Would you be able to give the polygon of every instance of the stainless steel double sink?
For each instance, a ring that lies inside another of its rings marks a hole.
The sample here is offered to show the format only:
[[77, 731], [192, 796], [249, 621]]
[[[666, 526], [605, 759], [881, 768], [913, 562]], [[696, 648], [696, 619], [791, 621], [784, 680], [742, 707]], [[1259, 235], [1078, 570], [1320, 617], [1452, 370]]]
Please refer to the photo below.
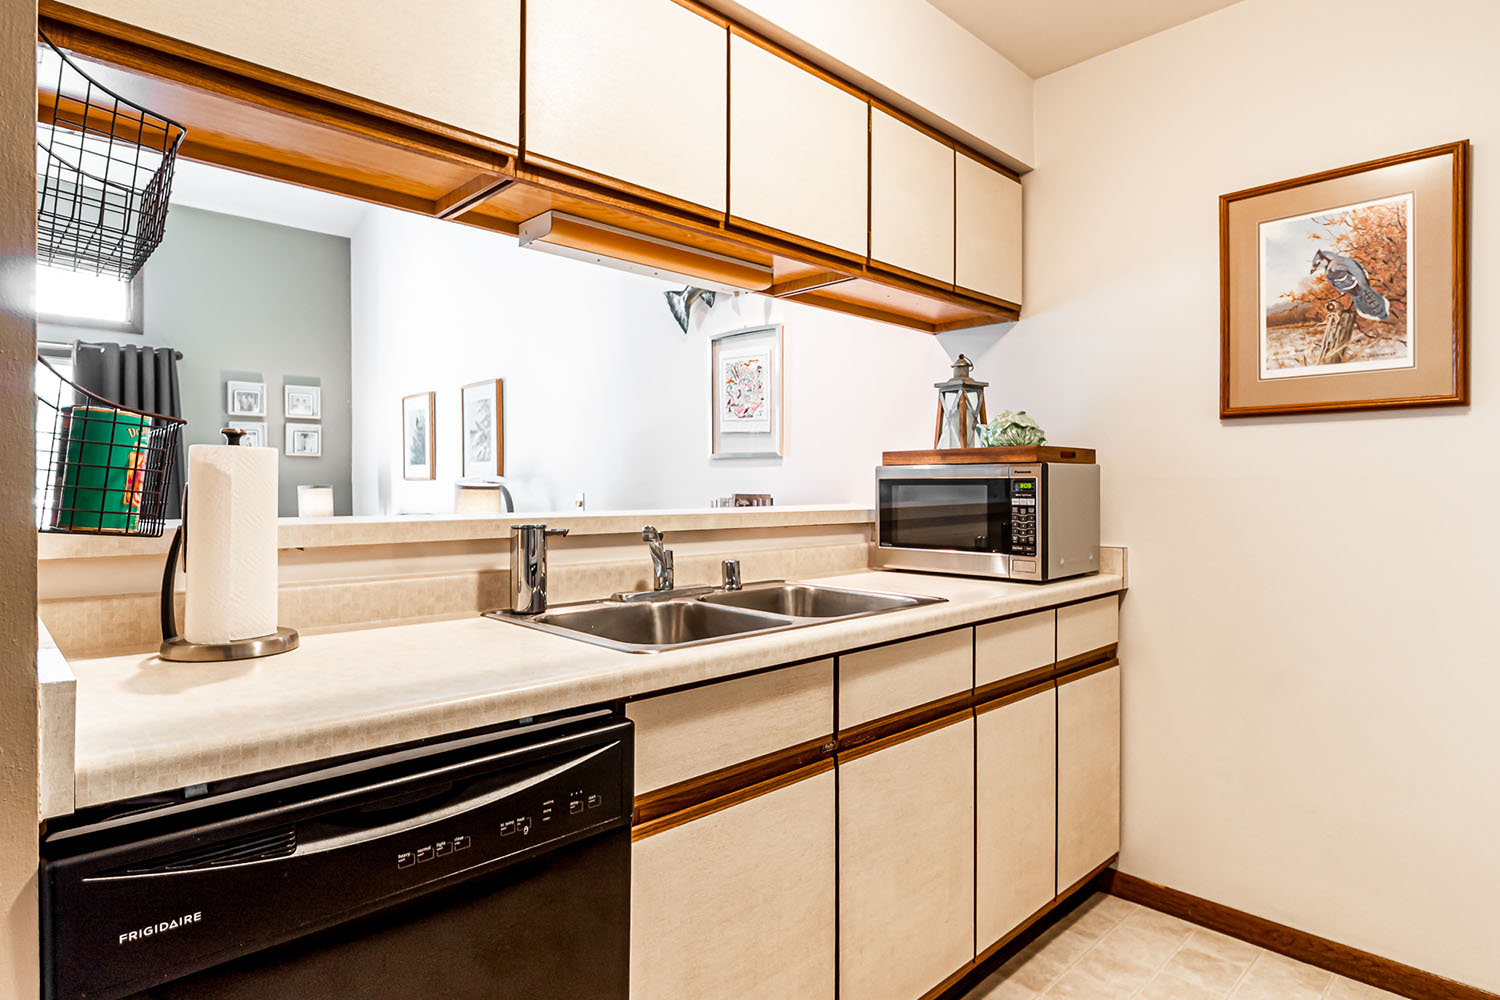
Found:
[[942, 598], [893, 594], [775, 581], [747, 585], [741, 590], [695, 588], [644, 595], [631, 595], [637, 599], [600, 601], [567, 605], [530, 617], [504, 611], [488, 612], [489, 617], [611, 648], [631, 652], [653, 652], [867, 616], [942, 602]]

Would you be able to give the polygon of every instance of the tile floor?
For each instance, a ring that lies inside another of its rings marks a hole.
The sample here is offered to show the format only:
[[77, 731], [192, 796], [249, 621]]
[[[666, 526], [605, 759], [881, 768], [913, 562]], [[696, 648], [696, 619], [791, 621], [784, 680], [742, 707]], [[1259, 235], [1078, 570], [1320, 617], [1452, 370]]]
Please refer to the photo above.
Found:
[[1395, 996], [1113, 896], [1096, 894], [1053, 926], [974, 989], [962, 1000], [1113, 1000], [1120, 997], [1153, 1000], [1373, 1000]]

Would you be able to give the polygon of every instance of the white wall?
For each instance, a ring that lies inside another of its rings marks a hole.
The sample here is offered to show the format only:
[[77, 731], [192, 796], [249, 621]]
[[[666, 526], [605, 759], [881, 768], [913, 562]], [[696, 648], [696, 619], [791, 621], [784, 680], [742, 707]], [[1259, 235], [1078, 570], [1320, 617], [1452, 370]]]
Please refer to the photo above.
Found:
[[[1500, 121], [1492, 102], [1500, 83], [1500, 6], [1453, 0], [1370, 0], [1355, 7], [1284, 0], [1251, 0], [1038, 81], [1036, 170], [1026, 178], [1027, 277], [1025, 318], [976, 363], [1044, 422], [1057, 442], [1098, 446], [1105, 479], [1104, 537], [1131, 545], [1132, 588], [1124, 603], [1124, 871], [1491, 990], [1500, 990], [1499, 854], [1493, 845], [1500, 826], [1500, 679], [1492, 630], [1495, 619], [1500, 371], [1489, 348], [1498, 318], [1491, 284], [1500, 232]], [[1466, 137], [1473, 139], [1473, 408], [1221, 422], [1217, 416], [1219, 305], [1216, 198], [1223, 192]]]
[[924, 0], [724, 0], [716, 7], [818, 64], [835, 71], [926, 123], [965, 140], [1018, 170], [1033, 165], [1033, 81], [1018, 67]]
[[[873, 503], [873, 471], [885, 449], [930, 446], [937, 397], [931, 384], [951, 374], [944, 338], [758, 296], [718, 304], [706, 325], [701, 305], [691, 332], [684, 336], [671, 317], [662, 295], [672, 284], [518, 248], [510, 237], [384, 209], [373, 209], [352, 238], [354, 469], [355, 514], [451, 512], [460, 465], [459, 390], [464, 383], [503, 378], [506, 480], [520, 510], [570, 510], [579, 490], [593, 510], [706, 506], [712, 497], [739, 492], [771, 493], [782, 503]], [[785, 458], [709, 460], [709, 331], [785, 323]], [[403, 395], [437, 390], [437, 481], [405, 482], [401, 466], [400, 400]], [[963, 345], [996, 337], [991, 329], [969, 333]]]

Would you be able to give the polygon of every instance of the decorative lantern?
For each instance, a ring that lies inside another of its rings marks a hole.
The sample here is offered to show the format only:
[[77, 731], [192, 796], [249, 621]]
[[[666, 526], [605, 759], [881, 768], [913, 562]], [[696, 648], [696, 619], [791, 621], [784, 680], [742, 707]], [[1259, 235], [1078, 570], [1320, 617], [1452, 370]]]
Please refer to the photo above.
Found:
[[934, 447], [940, 449], [972, 448], [981, 446], [980, 428], [986, 421], [984, 390], [989, 383], [970, 378], [972, 364], [962, 353], [953, 366], [953, 377], [949, 380], [934, 384], [939, 391], [939, 404]]

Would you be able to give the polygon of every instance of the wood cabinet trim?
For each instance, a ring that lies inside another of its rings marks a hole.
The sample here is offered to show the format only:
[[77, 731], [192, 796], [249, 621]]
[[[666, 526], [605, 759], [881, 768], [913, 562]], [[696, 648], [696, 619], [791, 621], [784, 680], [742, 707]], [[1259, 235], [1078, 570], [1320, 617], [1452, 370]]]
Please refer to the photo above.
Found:
[[1106, 659], [1079, 667], [1072, 668], [1066, 673], [1059, 672], [1057, 683], [1061, 686], [1096, 674], [1120, 665], [1120, 660], [1114, 656], [1114, 647], [1109, 647], [1109, 655]]
[[[838, 258], [856, 266], [862, 264], [866, 260], [865, 255], [835, 247], [829, 244], [799, 236], [784, 230], [761, 224], [737, 215], [729, 214], [726, 220], [727, 231], [743, 230], [758, 236], [785, 242], [789, 245], [808, 248], [830, 257]], [[825, 287], [833, 282], [824, 281], [816, 287]], [[848, 280], [852, 275], [841, 275], [840, 280]]]
[[833, 769], [836, 762], [830, 757], [797, 770], [776, 776], [755, 785], [735, 790], [721, 796], [635, 826], [631, 830], [632, 841], [638, 841], [697, 819], [715, 813]]
[[609, 175], [544, 155], [528, 152], [523, 155], [522, 162], [527, 167], [551, 171], [574, 179], [612, 189], [651, 204], [721, 222], [725, 217], [724, 212], [703, 205], [613, 177]]
[[[518, 152], [518, 146], [314, 82], [54, 0], [38, 0], [39, 24], [57, 44], [71, 48], [79, 37], [59, 28], [67, 27], [87, 34], [87, 54], [94, 58], [120, 58], [122, 66], [154, 72], [176, 81], [207, 87], [232, 97], [250, 90], [259, 102], [272, 106], [267, 88], [376, 118], [462, 143], [513, 156]], [[236, 79], [238, 87], [219, 89], [226, 83], [206, 77], [202, 70], [184, 77], [169, 74], [182, 72], [182, 66], [165, 63], [162, 56], [172, 57], [194, 67], [206, 68]], [[291, 112], [300, 116], [316, 112], [316, 105], [294, 107]], [[370, 138], [383, 139], [382, 129], [366, 132]], [[340, 124], [315, 117], [329, 124]]]
[[930, 721], [948, 716], [968, 708], [972, 700], [972, 691], [964, 691], [842, 730], [838, 734], [837, 745], [840, 752], [851, 751], [870, 742], [881, 740], [906, 730], [921, 726]]
[[954, 291], [959, 294], [982, 300], [997, 307], [1011, 309], [1018, 311], [1022, 308], [1020, 304], [958, 284], [954, 284]]
[[925, 722], [919, 725], [896, 732], [846, 750], [841, 743], [837, 752], [837, 758], [840, 763], [846, 763], [974, 718], [972, 710], [966, 707], [960, 711]]
[[977, 716], [1038, 695], [1049, 693], [1055, 689], [1056, 681], [1050, 678], [1041, 683], [1037, 683], [982, 701], [976, 694], [975, 703], [975, 710]]
[[824, 736], [649, 791], [635, 797], [633, 823], [638, 826], [760, 784], [806, 767], [832, 755], [835, 747], [832, 733]]

